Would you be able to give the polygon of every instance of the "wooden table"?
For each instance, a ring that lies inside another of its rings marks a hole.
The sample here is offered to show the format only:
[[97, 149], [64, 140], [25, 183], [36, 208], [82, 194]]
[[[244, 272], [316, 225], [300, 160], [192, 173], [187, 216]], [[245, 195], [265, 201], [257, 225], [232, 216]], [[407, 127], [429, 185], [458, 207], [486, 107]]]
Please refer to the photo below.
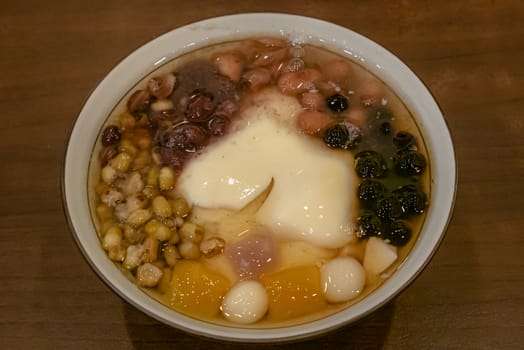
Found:
[[[0, 175], [0, 347], [7, 349], [152, 349], [175, 348], [208, 349], [243, 346], [214, 343], [170, 328], [146, 316], [117, 297], [92, 271], [75, 245], [65, 220], [60, 190], [61, 164], [68, 134], [84, 100], [102, 77], [128, 53], [158, 35], [193, 21], [224, 14], [268, 11], [300, 14], [328, 20], [362, 33], [395, 53], [415, 71], [435, 95], [445, 115], [455, 141], [459, 172], [459, 188], [454, 215], [442, 246], [423, 274], [395, 300], [352, 327], [346, 327], [325, 337], [297, 344], [296, 348], [393, 349], [516, 349], [524, 347], [524, 135], [524, 2], [519, 0], [497, 1], [289, 1], [275, 0], [255, 1], [90, 1], [2, 1], [0, 9], [0, 152], [2, 165]], [[252, 348], [280, 347], [259, 345]]]

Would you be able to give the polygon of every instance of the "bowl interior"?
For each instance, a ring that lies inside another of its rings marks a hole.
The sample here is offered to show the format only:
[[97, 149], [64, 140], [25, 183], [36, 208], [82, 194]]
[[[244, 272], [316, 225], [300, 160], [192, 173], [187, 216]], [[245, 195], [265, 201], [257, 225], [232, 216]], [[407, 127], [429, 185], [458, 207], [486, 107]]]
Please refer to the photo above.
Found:
[[[63, 193], [66, 210], [73, 235], [85, 257], [95, 271], [116, 293], [142, 311], [163, 322], [191, 333], [224, 340], [253, 342], [286, 341], [317, 335], [354, 321], [373, 311], [395, 296], [415, 278], [431, 258], [444, 234], [453, 206], [456, 183], [456, 169], [452, 141], [441, 112], [428, 90], [410, 69], [392, 54], [372, 41], [348, 29], [316, 19], [283, 14], [259, 13], [214, 18], [176, 29], [157, 38], [137, 50], [120, 62], [100, 83], [85, 102], [71, 133], [65, 158], [63, 178]], [[102, 126], [116, 104], [138, 81], [165, 62], [190, 51], [216, 43], [261, 35], [280, 36], [296, 41], [321, 46], [354, 60], [380, 78], [395, 92], [413, 114], [424, 137], [431, 161], [431, 175], [432, 197], [426, 220], [417, 242], [400, 268], [380, 287], [363, 300], [340, 312], [326, 318], [306, 324], [290, 327], [259, 330], [220, 326], [196, 320], [172, 311], [146, 295], [124, 276], [107, 257], [101, 246], [91, 218], [87, 189], [89, 165], [94, 143]]]

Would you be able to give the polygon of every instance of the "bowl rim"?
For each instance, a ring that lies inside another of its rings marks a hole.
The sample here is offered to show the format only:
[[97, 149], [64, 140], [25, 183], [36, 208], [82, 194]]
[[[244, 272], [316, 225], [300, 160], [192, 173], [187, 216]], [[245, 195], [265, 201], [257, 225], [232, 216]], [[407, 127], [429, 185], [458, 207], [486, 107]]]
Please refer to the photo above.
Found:
[[[245, 13], [210, 18], [176, 28], [144, 44], [122, 60], [110, 71], [89, 95], [75, 120], [67, 141], [67, 146], [63, 160], [61, 184], [64, 213], [77, 246], [93, 270], [115, 293], [138, 309], [161, 322], [190, 333], [214, 339], [242, 342], [283, 342], [314, 337], [359, 320], [384, 305], [412, 283], [429, 262], [441, 243], [452, 215], [456, 195], [457, 181], [457, 166], [451, 135], [445, 119], [436, 101], [424, 84], [410, 68], [382, 46], [350, 29], [316, 18], [280, 13]], [[85, 147], [91, 152], [98, 132], [108, 116], [102, 112], [110, 105], [114, 106], [132, 86], [162, 63], [182, 54], [211, 44], [257, 35], [280, 36], [300, 41], [314, 42], [344, 55], [360, 64], [385, 81], [415, 115], [423, 111], [435, 119], [416, 120], [425, 140], [432, 165], [431, 170], [432, 201], [420, 237], [399, 270], [394, 274], [378, 289], [365, 298], [366, 303], [359, 302], [344, 310], [316, 321], [289, 327], [256, 329], [223, 326], [197, 320], [171, 310], [148, 296], [127, 279], [107, 257], [100, 246], [89, 212], [86, 219], [87, 197], [87, 177], [86, 164], [82, 165], [76, 154], [86, 154]], [[93, 111], [98, 111], [97, 123], [89, 129], [87, 119]], [[126, 81], [115, 83], [114, 79], [129, 71], [133, 72]], [[83, 148], [77, 141], [87, 137], [92, 143]], [[119, 85], [119, 93], [107, 94], [109, 88], [115, 84]], [[169, 45], [178, 40], [177, 49]], [[105, 108], [95, 106], [101, 101]], [[405, 85], [409, 85], [413, 90], [408, 92]], [[444, 206], [435, 208], [436, 202]], [[93, 237], [97, 241], [98, 249], [94, 243]]]

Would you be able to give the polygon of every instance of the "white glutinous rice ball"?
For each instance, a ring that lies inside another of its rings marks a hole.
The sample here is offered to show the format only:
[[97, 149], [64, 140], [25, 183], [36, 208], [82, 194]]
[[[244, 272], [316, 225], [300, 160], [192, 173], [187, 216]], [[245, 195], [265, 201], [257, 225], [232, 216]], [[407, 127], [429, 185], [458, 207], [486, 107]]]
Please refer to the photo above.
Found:
[[261, 319], [267, 311], [268, 307], [268, 296], [265, 288], [260, 282], [252, 280], [244, 280], [236, 284], [226, 295], [222, 303], [221, 310], [225, 318], [233, 322], [240, 324], [248, 324], [253, 323]]
[[358, 296], [363, 290], [366, 280], [366, 274], [364, 269], [360, 263], [355, 259], [351, 257], [340, 257], [332, 260], [323, 265], [321, 269], [321, 281], [325, 296], [328, 302], [335, 303], [344, 302], [352, 299]]

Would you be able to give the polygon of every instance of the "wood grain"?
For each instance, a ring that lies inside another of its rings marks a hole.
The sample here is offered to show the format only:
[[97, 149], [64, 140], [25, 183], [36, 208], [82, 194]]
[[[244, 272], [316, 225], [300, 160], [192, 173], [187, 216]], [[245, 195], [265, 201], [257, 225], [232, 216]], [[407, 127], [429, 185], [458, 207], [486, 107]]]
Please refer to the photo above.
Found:
[[[524, 2], [519, 0], [419, 1], [235, 1], [135, 1], [3, 1], [0, 10], [0, 157], [2, 164], [0, 174], [0, 337], [3, 349], [148, 349], [181, 348], [201, 349], [242, 348], [246, 346], [212, 342], [186, 334], [163, 325], [138, 311], [113, 294], [90, 269], [73, 242], [63, 213], [60, 188], [61, 164], [68, 134], [85, 98], [110, 69], [134, 49], [166, 31], [197, 20], [232, 13], [269, 11], [299, 14], [328, 20], [359, 32], [376, 41], [404, 60], [427, 85], [441, 106], [454, 138], [459, 168], [459, 188], [454, 215], [440, 250], [421, 276], [392, 302], [355, 325], [322, 337], [294, 345], [303, 349], [331, 348], [344, 349], [521, 349], [524, 343], [524, 212]], [[291, 345], [258, 345], [251, 348], [287, 348]]]

